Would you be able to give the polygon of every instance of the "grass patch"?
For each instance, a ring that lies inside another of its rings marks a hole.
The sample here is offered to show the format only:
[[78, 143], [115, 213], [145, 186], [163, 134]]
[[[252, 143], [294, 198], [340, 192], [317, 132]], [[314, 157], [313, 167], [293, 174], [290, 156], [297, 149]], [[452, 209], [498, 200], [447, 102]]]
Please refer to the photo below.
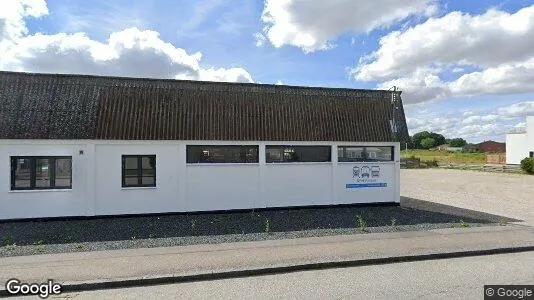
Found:
[[401, 150], [401, 158], [408, 158], [413, 157], [421, 159], [421, 161], [437, 161], [438, 165], [449, 164], [481, 164], [481, 165], [486, 163], [486, 158], [484, 153], [455, 152], [441, 151], [419, 150]]

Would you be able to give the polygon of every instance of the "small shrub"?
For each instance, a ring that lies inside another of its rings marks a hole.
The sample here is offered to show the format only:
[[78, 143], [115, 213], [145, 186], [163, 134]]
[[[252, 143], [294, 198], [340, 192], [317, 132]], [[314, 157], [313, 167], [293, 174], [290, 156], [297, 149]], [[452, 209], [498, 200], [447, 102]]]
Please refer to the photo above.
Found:
[[45, 245], [39, 244], [38, 244], [35, 249], [35, 252], [38, 253], [43, 253], [45, 251], [44, 246]]
[[366, 223], [362, 216], [361, 215], [357, 215], [356, 220], [356, 227], [362, 231], [366, 231]]
[[11, 244], [9, 244], [5, 246], [6, 250], [11, 251], [15, 250], [17, 246], [17, 244], [15, 243]]
[[12, 235], [6, 235], [3, 240], [5, 241], [3, 243], [5, 246], [15, 244], [15, 241]]
[[460, 227], [463, 228], [467, 228], [471, 227], [471, 225], [467, 223], [463, 220], [461, 218], [460, 223]]
[[264, 228], [264, 232], [266, 233], [270, 233], [270, 223], [269, 219], [266, 219], [265, 221]]
[[79, 250], [83, 249], [83, 245], [78, 243], [74, 243], [72, 246], [75, 250]]
[[534, 158], [527, 157], [520, 161], [521, 166], [521, 169], [527, 173], [528, 174], [534, 174]]
[[506, 226], [507, 224], [507, 220], [504, 218], [500, 218], [498, 223], [500, 227], [501, 226]]
[[196, 232], [196, 219], [191, 219], [191, 230], [192, 232]]
[[396, 220], [393, 216], [391, 219], [391, 226], [394, 227], [396, 226]]

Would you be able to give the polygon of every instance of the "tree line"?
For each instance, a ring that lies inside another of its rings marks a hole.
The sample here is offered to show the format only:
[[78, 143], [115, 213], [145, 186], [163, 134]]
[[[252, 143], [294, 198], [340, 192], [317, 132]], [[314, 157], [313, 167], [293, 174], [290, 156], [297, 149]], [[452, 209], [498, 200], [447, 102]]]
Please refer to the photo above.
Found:
[[467, 145], [467, 141], [462, 138], [458, 138], [446, 139], [443, 135], [433, 132], [424, 131], [417, 133], [410, 137], [407, 145], [409, 149], [428, 149], [436, 147], [443, 144], [447, 144], [451, 147], [463, 147]]

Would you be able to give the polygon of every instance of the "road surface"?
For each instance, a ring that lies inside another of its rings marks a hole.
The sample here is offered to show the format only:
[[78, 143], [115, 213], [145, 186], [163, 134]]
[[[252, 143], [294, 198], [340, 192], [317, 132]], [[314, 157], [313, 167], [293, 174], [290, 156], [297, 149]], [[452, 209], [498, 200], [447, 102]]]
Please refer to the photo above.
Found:
[[93, 291], [65, 294], [53, 298], [80, 299], [240, 299], [380, 299], [483, 299], [483, 284], [534, 284], [534, 252], [519, 253], [404, 263], [298, 272], [285, 274], [188, 283]]

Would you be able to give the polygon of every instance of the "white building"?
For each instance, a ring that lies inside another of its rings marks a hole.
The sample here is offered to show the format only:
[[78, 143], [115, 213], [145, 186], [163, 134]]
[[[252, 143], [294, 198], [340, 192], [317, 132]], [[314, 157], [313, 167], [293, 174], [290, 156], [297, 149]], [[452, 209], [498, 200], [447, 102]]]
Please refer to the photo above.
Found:
[[400, 150], [398, 141], [406, 137], [407, 129], [399, 92], [364, 90], [295, 87], [271, 85], [220, 83], [69, 75], [35, 74], [0, 72], [0, 215], [0, 219], [159, 213], [262, 208], [296, 206], [383, 203], [399, 203]]
[[511, 132], [506, 135], [506, 164], [520, 164], [521, 160], [527, 157], [534, 157], [534, 116], [526, 116], [526, 127], [522, 129]]

